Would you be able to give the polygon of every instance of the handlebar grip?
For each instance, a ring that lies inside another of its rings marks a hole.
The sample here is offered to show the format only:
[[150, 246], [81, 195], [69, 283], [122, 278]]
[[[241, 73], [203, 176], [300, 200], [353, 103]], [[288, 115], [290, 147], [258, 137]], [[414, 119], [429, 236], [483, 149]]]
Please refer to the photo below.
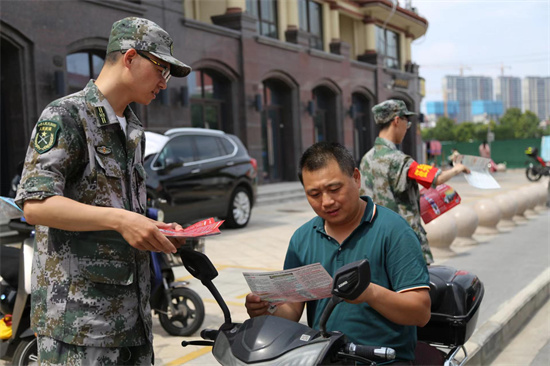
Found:
[[354, 355], [369, 359], [376, 358], [384, 360], [394, 360], [396, 356], [395, 350], [391, 348], [387, 347], [370, 346], [362, 345], [357, 345], [353, 343], [349, 343], [345, 346], [344, 350], [347, 354]]
[[215, 329], [203, 329], [200, 334], [201, 337], [206, 340], [215, 340], [219, 332], [219, 330]]

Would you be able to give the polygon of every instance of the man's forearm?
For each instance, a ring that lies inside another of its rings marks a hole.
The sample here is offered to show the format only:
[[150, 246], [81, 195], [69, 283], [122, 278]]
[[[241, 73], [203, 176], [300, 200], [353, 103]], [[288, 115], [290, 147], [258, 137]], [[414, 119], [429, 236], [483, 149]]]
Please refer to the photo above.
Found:
[[398, 293], [387, 289], [381, 286], [371, 283], [368, 289], [354, 302], [365, 302], [387, 319], [397, 324], [404, 325], [424, 326], [429, 320], [431, 315], [430, 311], [431, 303], [428, 291], [427, 289], [414, 290]]
[[300, 320], [304, 307], [304, 303], [286, 303], [277, 305], [276, 311], [273, 315], [280, 317], [297, 322]]
[[116, 230], [120, 223], [121, 210], [105, 207], [98, 207], [84, 204], [62, 196], [54, 196], [41, 200], [29, 200], [24, 203], [24, 212], [27, 222], [32, 225], [41, 225], [68, 231], [85, 231]]

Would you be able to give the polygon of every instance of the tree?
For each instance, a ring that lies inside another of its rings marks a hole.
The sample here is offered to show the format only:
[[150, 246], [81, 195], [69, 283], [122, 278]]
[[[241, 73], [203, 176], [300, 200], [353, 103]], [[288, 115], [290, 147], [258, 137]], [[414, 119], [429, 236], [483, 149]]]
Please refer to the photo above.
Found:
[[542, 133], [539, 128], [539, 122], [538, 118], [534, 113], [530, 111], [526, 111], [526, 112], [522, 114], [516, 124], [516, 128], [515, 129], [514, 134], [516, 138], [531, 138], [536, 137], [536, 138], [540, 137]]
[[459, 142], [467, 142], [474, 139], [475, 133], [475, 124], [471, 122], [464, 122], [454, 127], [454, 132], [456, 141]]
[[440, 117], [436, 123], [436, 126], [432, 130], [432, 137], [437, 140], [444, 141], [454, 141], [455, 139], [454, 129], [455, 123], [452, 119], [445, 117]]

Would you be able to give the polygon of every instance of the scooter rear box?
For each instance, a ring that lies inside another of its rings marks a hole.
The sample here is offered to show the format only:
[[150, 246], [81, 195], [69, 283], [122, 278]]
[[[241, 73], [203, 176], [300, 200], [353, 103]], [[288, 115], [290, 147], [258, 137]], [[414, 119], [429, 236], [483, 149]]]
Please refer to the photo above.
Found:
[[418, 340], [426, 342], [454, 346], [463, 345], [469, 338], [475, 329], [479, 313], [479, 309], [484, 293], [484, 286], [477, 276], [468, 272], [445, 266], [429, 266], [430, 280], [430, 295], [432, 303], [431, 310], [431, 318], [426, 326], [417, 328]]

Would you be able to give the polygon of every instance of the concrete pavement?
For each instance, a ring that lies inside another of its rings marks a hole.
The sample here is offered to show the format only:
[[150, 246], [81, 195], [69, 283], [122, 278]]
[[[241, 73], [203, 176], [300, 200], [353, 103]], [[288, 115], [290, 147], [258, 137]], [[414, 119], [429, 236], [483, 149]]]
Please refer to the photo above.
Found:
[[[478, 275], [485, 285], [486, 292], [481, 308], [476, 331], [468, 343], [467, 348], [471, 358], [468, 365], [487, 365], [504, 347], [525, 321], [548, 300], [550, 276], [549, 271], [550, 258], [548, 250], [550, 218], [548, 210], [544, 210], [524, 223], [508, 231], [492, 236], [474, 236], [480, 242], [477, 246], [453, 248], [458, 253], [450, 258], [447, 253], [435, 253], [436, 264], [443, 264], [470, 271]], [[233, 321], [243, 321], [248, 318], [243, 306], [244, 298], [249, 291], [242, 275], [244, 271], [264, 271], [281, 269], [288, 241], [294, 230], [311, 218], [314, 214], [304, 197], [285, 202], [285, 195], [279, 191], [289, 190], [294, 195], [300, 187], [299, 182], [281, 184], [278, 191], [277, 185], [259, 187], [259, 195], [277, 194], [280, 204], [261, 204], [255, 207], [249, 226], [242, 230], [225, 230], [221, 235], [207, 239], [206, 252], [218, 269], [219, 275], [214, 281], [227, 302], [232, 314]], [[178, 345], [183, 338], [166, 336], [163, 330], [156, 324], [155, 333], [155, 351], [158, 365], [216, 365], [209, 348], [194, 347], [182, 348]], [[449, 183], [462, 196], [462, 204], [471, 205], [481, 198], [489, 198], [505, 192], [513, 195], [515, 190], [535, 184], [527, 181], [522, 170], [513, 170], [495, 175], [502, 188], [497, 190], [480, 190], [469, 186], [462, 176], [455, 177]], [[204, 298], [207, 314], [203, 328], [217, 328], [223, 321], [221, 311], [209, 293], [193, 278], [191, 286]], [[180, 267], [177, 272], [184, 278], [190, 278]]]
[[[550, 211], [545, 211], [529, 218], [524, 224], [492, 236], [475, 236], [479, 243], [477, 246], [453, 248], [457, 254], [451, 257], [446, 253], [434, 250], [436, 264], [443, 264], [470, 271], [478, 275], [485, 285], [486, 292], [481, 307], [476, 331], [466, 346], [471, 358], [469, 365], [488, 365], [528, 320], [548, 300], [550, 277], [549, 231], [550, 223]], [[232, 313], [233, 322], [242, 322], [248, 318], [244, 306], [244, 298], [249, 291], [241, 272], [248, 271], [265, 271], [281, 269], [289, 239], [296, 229], [315, 215], [304, 196], [297, 193], [302, 189], [298, 182], [259, 186], [258, 204], [254, 209], [250, 224], [243, 230], [223, 230], [222, 234], [206, 239], [206, 252], [220, 273], [214, 282], [224, 297]], [[200, 339], [198, 333], [191, 337], [170, 337], [159, 324], [158, 317], [153, 317], [153, 324], [156, 365], [217, 365], [208, 347], [180, 347], [181, 340]], [[462, 205], [472, 205], [479, 199], [490, 198], [505, 192], [512, 195], [517, 189], [539, 183], [531, 183], [526, 180], [523, 170], [513, 170], [503, 173], [496, 173], [495, 177], [502, 187], [498, 190], [480, 190], [469, 186], [462, 176], [455, 177], [449, 183], [462, 196]], [[202, 328], [217, 328], [223, 321], [222, 313], [209, 292], [182, 267], [175, 267], [176, 278], [190, 280], [191, 288], [199, 293], [205, 302], [206, 317]], [[520, 364], [531, 364], [523, 359]]]

